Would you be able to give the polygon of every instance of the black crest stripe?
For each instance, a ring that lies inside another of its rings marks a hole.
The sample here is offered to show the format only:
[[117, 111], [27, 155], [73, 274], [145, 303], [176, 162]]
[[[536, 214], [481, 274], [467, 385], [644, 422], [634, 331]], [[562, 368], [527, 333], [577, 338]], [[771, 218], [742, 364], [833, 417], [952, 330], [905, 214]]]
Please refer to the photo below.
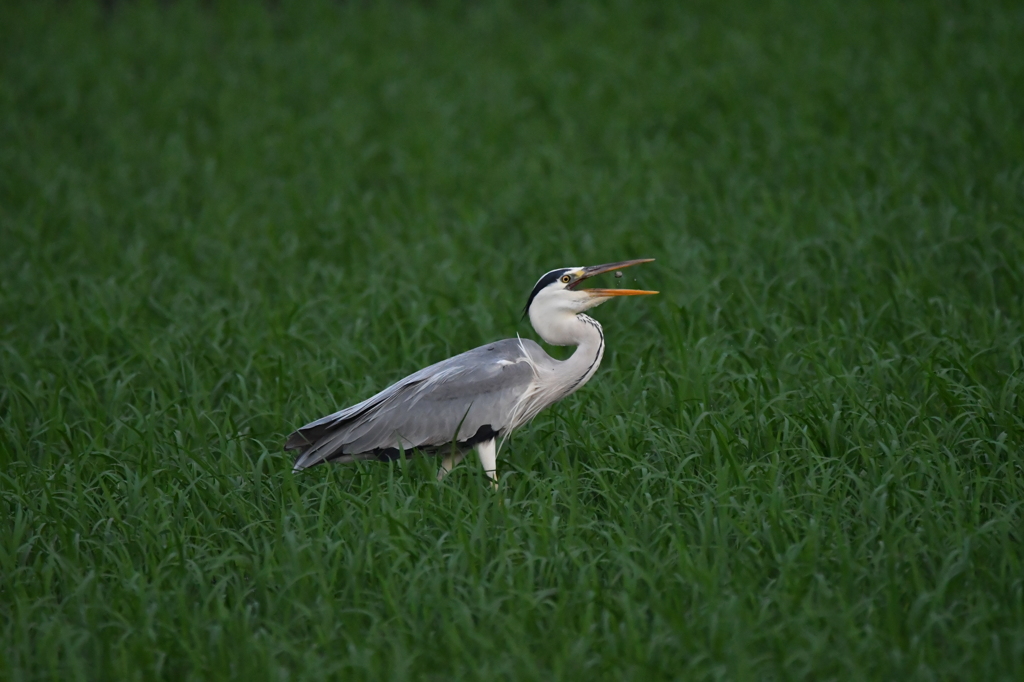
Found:
[[524, 317], [528, 314], [529, 308], [537, 294], [544, 288], [553, 282], [558, 280], [564, 273], [569, 272], [569, 268], [562, 268], [548, 272], [539, 279], [530, 294], [523, 312]]

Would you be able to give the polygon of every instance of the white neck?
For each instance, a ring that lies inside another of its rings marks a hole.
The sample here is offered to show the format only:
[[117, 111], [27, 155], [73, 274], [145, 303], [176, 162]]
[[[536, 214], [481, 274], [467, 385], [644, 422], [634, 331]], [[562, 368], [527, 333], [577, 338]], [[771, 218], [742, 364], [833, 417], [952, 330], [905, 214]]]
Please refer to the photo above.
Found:
[[533, 315], [531, 310], [531, 322], [538, 333], [546, 342], [555, 345], [574, 345], [579, 346], [571, 357], [564, 361], [554, 361], [549, 370], [538, 378], [550, 390], [559, 394], [556, 400], [568, 395], [584, 385], [597, 370], [603, 357], [605, 343], [601, 325], [595, 320], [587, 315], [567, 312], [554, 315]]

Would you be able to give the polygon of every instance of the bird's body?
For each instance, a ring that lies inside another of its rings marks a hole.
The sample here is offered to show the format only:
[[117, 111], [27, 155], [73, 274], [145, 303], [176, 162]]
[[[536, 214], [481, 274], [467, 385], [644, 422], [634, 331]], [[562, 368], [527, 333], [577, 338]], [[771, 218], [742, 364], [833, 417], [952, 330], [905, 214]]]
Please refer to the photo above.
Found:
[[565, 361], [553, 359], [534, 340], [508, 339], [478, 347], [418, 371], [364, 401], [310, 423], [289, 435], [285, 448], [301, 450], [294, 465], [295, 472], [326, 461], [346, 462], [369, 459], [395, 460], [401, 452], [445, 455], [438, 477], [442, 478], [471, 449], [476, 446], [486, 472], [496, 481], [496, 442], [534, 418], [541, 410], [579, 389], [594, 375], [603, 356], [605, 344], [601, 324], [581, 312], [614, 296], [656, 293], [632, 290], [574, 289], [575, 284], [598, 273], [646, 261], [641, 260], [586, 268], [565, 268], [548, 272], [536, 285], [526, 306], [533, 326], [545, 341], [554, 345], [577, 345], [576, 351]]

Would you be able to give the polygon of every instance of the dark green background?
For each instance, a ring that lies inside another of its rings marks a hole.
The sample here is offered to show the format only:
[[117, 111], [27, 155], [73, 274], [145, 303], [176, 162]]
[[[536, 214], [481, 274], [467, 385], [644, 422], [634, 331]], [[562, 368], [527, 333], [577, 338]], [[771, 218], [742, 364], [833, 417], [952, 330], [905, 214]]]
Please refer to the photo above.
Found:
[[[0, 678], [77, 679], [1021, 679], [1024, 675], [1024, 264], [1024, 8], [1019, 2], [723, 2], [696, 3], [110, 3], [5, 3], [0, 10], [0, 519]], [[294, 477], [280, 444], [293, 427], [362, 398], [421, 366], [493, 339], [534, 334], [519, 316], [529, 288], [546, 269], [655, 256], [621, 281], [663, 293], [599, 308], [610, 350], [592, 383], [514, 436], [501, 452], [502, 492], [491, 494], [475, 461], [437, 485], [432, 461], [318, 468]]]

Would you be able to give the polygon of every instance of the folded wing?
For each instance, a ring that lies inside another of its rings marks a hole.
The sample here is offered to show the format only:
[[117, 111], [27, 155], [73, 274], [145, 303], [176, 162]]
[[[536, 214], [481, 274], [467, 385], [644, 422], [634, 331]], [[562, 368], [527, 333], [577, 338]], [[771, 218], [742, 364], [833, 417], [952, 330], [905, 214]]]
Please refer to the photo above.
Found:
[[303, 426], [289, 436], [284, 448], [300, 450], [294, 466], [296, 471], [327, 461], [350, 461], [358, 459], [394, 459], [401, 450], [419, 450], [432, 454], [454, 446], [463, 449], [504, 434], [508, 429], [514, 408], [534, 380], [534, 368], [523, 351], [544, 353], [534, 342], [508, 339], [471, 350], [416, 372], [365, 401]]

